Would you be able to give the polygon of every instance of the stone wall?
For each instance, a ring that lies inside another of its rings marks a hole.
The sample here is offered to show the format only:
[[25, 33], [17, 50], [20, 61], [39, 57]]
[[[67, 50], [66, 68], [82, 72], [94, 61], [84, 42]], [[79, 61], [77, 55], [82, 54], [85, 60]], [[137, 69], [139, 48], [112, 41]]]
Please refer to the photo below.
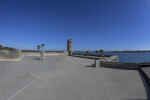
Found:
[[80, 55], [70, 55], [70, 56], [83, 58], [92, 59], [100, 59], [102, 63], [103, 62], [119, 62], [119, 57], [114, 55], [112, 56], [100, 57], [96, 56], [92, 56]]
[[[21, 52], [21, 50], [0, 50], [0, 61], [20, 61], [21, 60], [23, 56], [40, 56], [40, 52]], [[60, 55], [68, 55], [68, 52], [66, 51], [62, 52], [45, 52], [45, 56]]]
[[114, 55], [115, 56], [105, 57], [103, 58], [105, 59], [101, 59], [101, 61], [108, 62], [119, 62], [119, 57]]
[[[66, 51], [62, 52], [45, 52], [45, 56], [58, 55], [68, 55], [68, 52]], [[23, 56], [40, 56], [40, 52], [22, 52]]]
[[127, 63], [113, 62], [101, 62], [100, 65], [101, 63], [101, 67], [115, 68], [120, 69], [138, 69], [140, 64], [141, 63]]
[[4, 61], [13, 60], [19, 60], [23, 57], [22, 56], [21, 50], [0, 50], [0, 61]]

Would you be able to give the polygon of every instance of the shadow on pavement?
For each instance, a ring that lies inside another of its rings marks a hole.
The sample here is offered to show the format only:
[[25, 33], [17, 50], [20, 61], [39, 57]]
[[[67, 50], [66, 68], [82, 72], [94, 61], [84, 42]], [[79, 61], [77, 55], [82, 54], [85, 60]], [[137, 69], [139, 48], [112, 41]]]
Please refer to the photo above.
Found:
[[40, 60], [40, 58], [39, 58], [35, 58], [33, 59]]
[[91, 67], [95, 68], [95, 65], [94, 67], [95, 64], [93, 64], [89, 66], [84, 66], [87, 67]]

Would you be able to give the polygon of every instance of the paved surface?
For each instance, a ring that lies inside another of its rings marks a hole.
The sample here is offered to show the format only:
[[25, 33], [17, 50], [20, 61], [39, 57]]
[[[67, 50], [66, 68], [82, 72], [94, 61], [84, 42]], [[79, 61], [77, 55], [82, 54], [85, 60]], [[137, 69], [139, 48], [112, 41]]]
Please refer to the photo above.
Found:
[[150, 79], [150, 67], [141, 67], [141, 70], [146, 74], [149, 79]]
[[89, 59], [78, 58], [65, 56], [50, 56], [45, 58], [47, 60], [38, 60], [37, 57], [24, 57], [21, 62], [0, 62], [0, 100], [146, 100], [147, 97], [144, 85], [139, 74], [136, 70], [123, 70], [107, 68], [94, 68], [90, 66], [95, 62]]

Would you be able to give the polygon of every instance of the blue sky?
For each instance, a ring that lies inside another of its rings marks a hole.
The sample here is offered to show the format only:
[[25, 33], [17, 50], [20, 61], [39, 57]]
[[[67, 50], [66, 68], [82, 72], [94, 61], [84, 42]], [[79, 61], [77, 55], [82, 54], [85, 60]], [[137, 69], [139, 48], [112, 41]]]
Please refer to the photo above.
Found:
[[103, 49], [107, 51], [114, 50], [150, 50], [150, 0], [0, 0], [0, 44], [13, 47], [20, 49], [36, 49], [37, 45], [44, 43], [46, 50], [66, 50], [66, 43], [67, 39], [73, 39], [74, 43], [74, 50], [96, 50]]

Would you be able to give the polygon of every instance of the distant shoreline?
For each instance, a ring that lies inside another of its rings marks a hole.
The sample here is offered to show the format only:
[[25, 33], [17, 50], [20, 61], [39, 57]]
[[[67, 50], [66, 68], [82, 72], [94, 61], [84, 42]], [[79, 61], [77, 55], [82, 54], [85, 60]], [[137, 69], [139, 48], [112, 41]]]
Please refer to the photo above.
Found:
[[150, 50], [148, 51], [110, 51], [108, 52], [120, 53], [133, 53], [146, 52], [150, 52]]
[[[104, 52], [117, 53], [135, 53], [146, 52], [150, 52], [150, 50], [145, 50], [141, 51], [106, 51]], [[34, 50], [21, 50], [24, 52], [38, 52], [40, 51]], [[46, 49], [46, 52], [64, 52], [62, 51], [47, 51]], [[73, 51], [76, 52], [87, 52], [85, 51]], [[94, 51], [89, 51], [92, 52], [96, 52]]]
[[[146, 52], [150, 52], [150, 50], [145, 50], [141, 51], [104, 51], [104, 53], [108, 53], [106, 52], [111, 53], [135, 53]], [[85, 51], [73, 51], [76, 52], [87, 52]], [[94, 51], [89, 51], [92, 52], [96, 52]]]

